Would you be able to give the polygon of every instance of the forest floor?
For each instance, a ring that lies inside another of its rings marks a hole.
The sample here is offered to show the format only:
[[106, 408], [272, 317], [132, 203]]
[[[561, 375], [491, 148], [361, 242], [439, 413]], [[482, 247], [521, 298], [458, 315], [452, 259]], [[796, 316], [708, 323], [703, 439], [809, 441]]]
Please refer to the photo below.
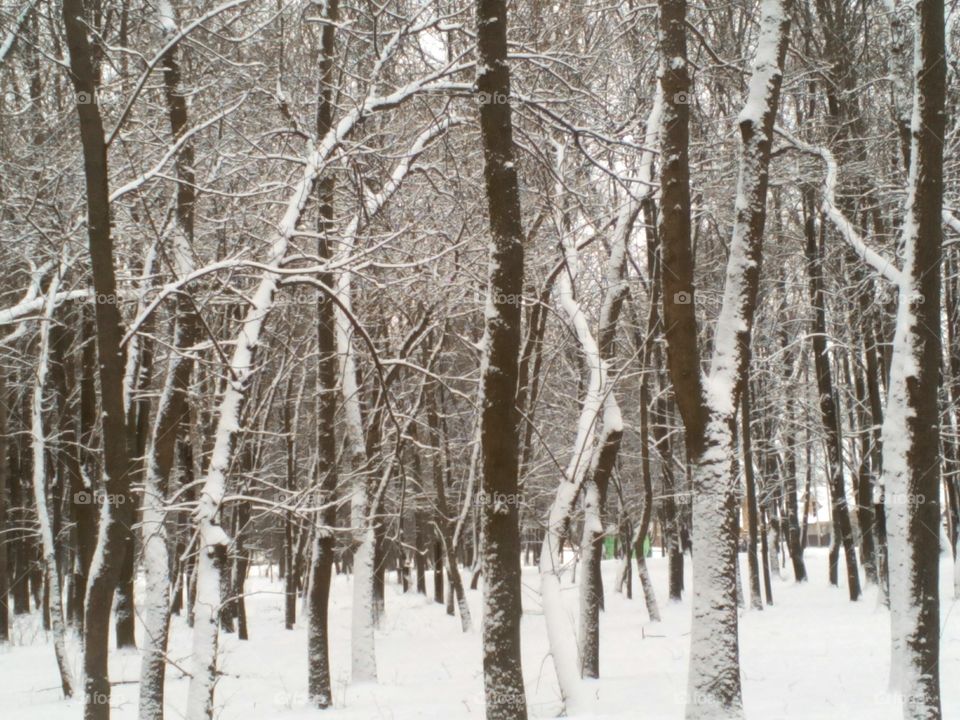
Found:
[[[425, 718], [483, 718], [479, 591], [468, 594], [476, 628], [464, 635], [457, 620], [446, 615], [444, 607], [414, 593], [402, 594], [391, 573], [386, 602], [387, 612], [377, 636], [378, 685], [349, 685], [350, 578], [337, 576], [331, 599], [331, 617], [334, 708], [321, 714], [306, 705], [306, 625], [302, 617], [293, 631], [284, 630], [281, 585], [256, 568], [247, 583], [250, 641], [238, 641], [235, 634], [221, 634], [222, 677], [217, 685], [215, 717], [224, 720], [301, 719], [358, 720]], [[773, 581], [774, 606], [741, 612], [741, 655], [746, 716], [751, 720], [893, 720], [900, 717], [900, 698], [887, 693], [889, 630], [888, 612], [878, 604], [877, 588], [868, 588], [862, 601], [849, 603], [845, 590], [828, 586], [826, 550], [809, 548], [805, 555], [812, 580], [798, 587], [787, 576]], [[607, 607], [601, 618], [601, 679], [593, 683], [598, 698], [591, 718], [635, 718], [639, 720], [680, 720], [683, 716], [690, 619], [689, 599], [674, 604], [666, 600], [666, 561], [657, 554], [648, 561], [664, 619], [661, 623], [649, 623], [636, 579], [633, 600], [611, 591], [616, 562], [604, 562]], [[65, 720], [82, 716], [80, 700], [61, 700], [52, 646], [36, 615], [16, 617], [11, 644], [0, 647], [0, 714], [5, 720]], [[530, 717], [555, 717], [561, 707], [538, 600], [536, 567], [524, 567], [522, 643]], [[953, 598], [951, 562], [945, 556], [942, 567], [942, 687], [945, 718], [960, 718], [960, 685], [948, 679], [960, 677], [960, 608]], [[136, 651], [112, 652], [111, 661], [113, 719], [136, 718], [140, 657]], [[183, 718], [188, 683], [180, 669], [168, 667], [166, 718]], [[183, 617], [173, 618], [170, 659], [189, 671], [191, 633]], [[73, 637], [70, 650], [75, 675], [79, 675], [79, 642]], [[571, 585], [566, 597], [573, 618], [578, 594]]]

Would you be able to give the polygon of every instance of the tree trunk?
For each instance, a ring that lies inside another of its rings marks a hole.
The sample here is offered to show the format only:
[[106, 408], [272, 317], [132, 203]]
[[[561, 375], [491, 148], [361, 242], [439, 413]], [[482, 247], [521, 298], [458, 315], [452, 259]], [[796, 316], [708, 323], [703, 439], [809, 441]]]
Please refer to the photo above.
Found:
[[745, 379], [741, 401], [741, 436], [746, 494], [748, 533], [749, 540], [748, 549], [748, 557], [751, 605], [755, 609], [763, 609], [763, 601], [761, 596], [759, 563], [757, 555], [758, 545], [758, 510], [751, 438], [751, 414], [750, 385], [749, 376]]
[[687, 458], [693, 474], [693, 558], [695, 583], [686, 718], [742, 718], [736, 591], [738, 493], [733, 475], [735, 420], [749, 360], [750, 336], [757, 300], [763, 233], [766, 218], [767, 172], [789, 33], [790, 0], [766, 0], [760, 6], [760, 32], [747, 99], [739, 117], [742, 143], [735, 220], [727, 267], [722, 308], [717, 323], [710, 371], [705, 383], [701, 375], [696, 314], [693, 299], [694, 260], [691, 243], [689, 171], [689, 114], [690, 82], [687, 69], [685, 0], [660, 0], [660, 27], [664, 121], [661, 136], [661, 206], [659, 234], [663, 250], [663, 314], [670, 372], [680, 413], [686, 430]]
[[7, 490], [8, 460], [6, 370], [0, 368], [0, 645], [6, 644], [9, 640], [9, 604], [8, 559], [10, 548], [7, 531]]
[[[482, 571], [484, 580], [483, 661], [487, 720], [524, 720], [527, 716], [520, 653], [521, 586], [518, 511], [518, 477], [518, 414], [515, 407], [521, 334], [520, 298], [523, 289], [524, 256], [519, 187], [514, 156], [510, 102], [481, 102], [479, 111], [484, 157], [484, 173], [491, 237], [484, 352], [482, 364], [481, 461], [483, 483], [480, 490], [482, 537]], [[477, 0], [477, 40], [480, 61], [476, 84], [479, 98], [510, 98], [510, 74], [507, 62], [507, 8], [505, 0]]]
[[890, 590], [892, 651], [891, 674], [901, 690], [904, 717], [936, 720], [941, 717], [939, 669], [939, 631], [940, 469], [938, 392], [941, 382], [941, 277], [945, 79], [944, 6], [937, 0], [919, 0], [915, 50], [914, 103], [908, 197], [902, 234], [905, 262], [902, 272], [887, 406], [883, 428], [883, 475], [889, 513]]
[[57, 268], [48, 290], [45, 310], [40, 331], [40, 339], [31, 411], [31, 428], [33, 456], [33, 487], [35, 504], [40, 532], [45, 583], [45, 603], [50, 619], [49, 625], [53, 632], [54, 649], [61, 681], [61, 688], [65, 698], [72, 698], [74, 684], [65, 645], [65, 629], [59, 571], [56, 556], [55, 534], [53, 528], [53, 513], [58, 512], [59, 508], [50, 508], [48, 503], [47, 472], [46, 458], [48, 451], [43, 415], [45, 386], [49, 371], [50, 353], [50, 327], [54, 320], [56, 296], [60, 286], [60, 269]]
[[[126, 444], [128, 436], [123, 403], [124, 360], [121, 345], [121, 321], [117, 293], [111, 232], [107, 164], [107, 149], [99, 106], [92, 102], [77, 102], [86, 184], [88, 238], [94, 289], [96, 294], [95, 313], [102, 413], [101, 418], [104, 467], [104, 505], [100, 518], [96, 572], [89, 576], [85, 608], [84, 633], [85, 720], [108, 720], [110, 712], [110, 687], [107, 664], [110, 612], [133, 516], [133, 504], [129, 489], [130, 458]], [[95, 72], [82, 0], [63, 0], [62, 13], [70, 58], [71, 80], [78, 99], [96, 97], [99, 78]]]
[[855, 601], [860, 597], [861, 591], [851, 521], [846, 498], [842, 449], [842, 434], [829, 357], [827, 355], [826, 300], [823, 277], [823, 224], [818, 241], [814, 223], [814, 209], [812, 189], [808, 188], [804, 190], [804, 202], [806, 246], [811, 301], [814, 311], [812, 343], [821, 417], [824, 428], [832, 512], [834, 528], [830, 567], [831, 583], [836, 585], [837, 555], [841, 547], [844, 551], [850, 600]]
[[[308, 591], [309, 604], [308, 633], [308, 695], [312, 704], [319, 708], [328, 708], [332, 703], [331, 674], [329, 654], [329, 602], [335, 546], [334, 528], [337, 524], [337, 446], [336, 431], [338, 366], [336, 340], [336, 318], [333, 301], [319, 293], [317, 301], [317, 328], [318, 350], [317, 373], [317, 461], [315, 481], [318, 501], [322, 509], [320, 516], [321, 527], [315, 531], [311, 555], [312, 569]], [[333, 125], [333, 106], [332, 101], [336, 22], [339, 16], [339, 0], [329, 0], [322, 7], [329, 22], [321, 28], [321, 43], [318, 64], [320, 90], [317, 105], [317, 135], [324, 138]], [[323, 260], [333, 256], [333, 241], [329, 238], [334, 212], [335, 178], [327, 175], [318, 183], [318, 256]], [[335, 285], [333, 273], [322, 273], [318, 279], [330, 288]]]

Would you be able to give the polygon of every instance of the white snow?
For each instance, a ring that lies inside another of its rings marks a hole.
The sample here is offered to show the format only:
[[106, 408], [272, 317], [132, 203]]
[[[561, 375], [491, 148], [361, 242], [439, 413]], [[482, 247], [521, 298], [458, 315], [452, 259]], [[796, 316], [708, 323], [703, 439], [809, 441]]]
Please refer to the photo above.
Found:
[[[232, 633], [221, 635], [222, 676], [218, 680], [214, 715], [222, 720], [305, 720], [321, 716], [326, 720], [422, 719], [471, 720], [483, 717], [482, 637], [479, 628], [462, 634], [459, 623], [428, 597], [402, 593], [389, 573], [385, 617], [376, 639], [381, 683], [351, 686], [349, 649], [351, 580], [343, 575], [334, 578], [330, 607], [333, 708], [319, 713], [307, 706], [306, 620], [291, 631], [284, 631], [283, 585], [266, 577], [264, 567], [255, 567], [246, 586], [251, 640], [240, 643]], [[865, 602], [849, 603], [844, 590], [828, 586], [826, 549], [808, 549], [805, 555], [812, 580], [799, 586], [788, 579], [773, 578], [774, 605], [761, 612], [744, 611], [740, 622], [745, 711], [748, 718], [788, 720], [900, 720], [901, 698], [887, 692], [889, 616], [877, 603], [876, 588], [868, 588]], [[607, 719], [681, 720], [684, 715], [690, 610], [689, 600], [662, 606], [663, 623], [648, 623], [639, 591], [631, 601], [612, 591], [617, 561], [603, 562], [606, 610], [601, 616], [601, 677], [589, 686], [598, 695], [593, 713], [582, 718]], [[81, 701], [60, 699], [58, 674], [47, 636], [36, 614], [15, 618], [11, 645], [0, 647], [0, 704], [4, 717], [16, 720], [68, 720], [81, 716]], [[537, 568], [524, 567], [522, 641], [524, 670], [530, 718], [553, 718], [561, 705], [537, 591]], [[110, 653], [113, 720], [136, 719], [140, 663], [138, 652]], [[960, 615], [948, 613], [952, 600], [943, 600], [942, 677], [957, 677], [960, 672]], [[188, 684], [180, 668], [168, 667], [166, 717], [182, 717]], [[171, 620], [170, 660], [189, 669], [190, 635], [184, 616]], [[943, 683], [943, 718], [960, 717], [960, 686]], [[667, 563], [657, 549], [647, 563], [656, 589], [667, 587]], [[567, 576], [560, 589], [567, 614], [575, 618], [578, 597]], [[950, 559], [943, 557], [941, 597], [951, 598]], [[79, 641], [72, 632], [67, 647], [75, 674], [80, 668]], [[472, 612], [480, 612], [481, 592], [467, 590]]]

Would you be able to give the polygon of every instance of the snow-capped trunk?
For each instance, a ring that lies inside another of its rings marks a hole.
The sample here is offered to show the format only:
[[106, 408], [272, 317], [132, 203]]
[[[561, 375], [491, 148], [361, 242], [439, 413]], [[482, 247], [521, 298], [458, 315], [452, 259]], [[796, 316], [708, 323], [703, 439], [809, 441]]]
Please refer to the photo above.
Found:
[[198, 505], [194, 515], [199, 535], [199, 557], [197, 563], [196, 597], [194, 603], [194, 673], [190, 683], [187, 712], [187, 720], [201, 720], [212, 716], [220, 602], [220, 570], [229, 539], [218, 521], [220, 504], [225, 493], [226, 473], [233, 455], [242, 407], [255, 369], [254, 360], [264, 322], [273, 304], [280, 276], [274, 271], [285, 257], [290, 236], [294, 233], [320, 170], [341, 140], [357, 122], [358, 116], [350, 115], [325, 137], [317, 149], [308, 157], [303, 176], [289, 199], [277, 234], [272, 240], [258, 286], [249, 300], [250, 306], [235, 339], [236, 346], [228, 368], [229, 377], [219, 406], [213, 451]]
[[[612, 385], [604, 398], [604, 411], [595, 450], [595, 459], [585, 485], [583, 498], [584, 516], [581, 544], [584, 566], [580, 588], [580, 613], [579, 640], [582, 676], [599, 678], [599, 614], [603, 604], [601, 570], [602, 545], [604, 536], [602, 510], [606, 502], [608, 482], [616, 463], [623, 433], [623, 423]], [[632, 230], [642, 204], [651, 195], [653, 152], [648, 149], [642, 153], [638, 175], [642, 190], [639, 197], [629, 197], [620, 210], [612, 233], [605, 275], [605, 288], [600, 310], [597, 343], [598, 358], [609, 366], [615, 356], [618, 321], [627, 292], [626, 272], [627, 252]], [[644, 146], [649, 148], [655, 143], [663, 97], [658, 92], [646, 124]]]
[[[372, 475], [368, 472], [354, 350], [352, 340], [352, 327], [348, 313], [352, 312], [351, 287], [351, 275], [348, 270], [337, 275], [336, 290], [339, 303], [335, 311], [336, 346], [339, 362], [339, 372], [346, 444], [347, 467], [351, 477], [350, 501], [351, 525], [355, 545], [353, 556], [353, 590], [351, 610], [351, 678], [353, 682], [375, 682], [377, 678], [374, 631], [375, 624], [373, 599], [375, 537], [370, 509]], [[351, 252], [356, 239], [354, 231], [347, 236], [347, 251]]]
[[[566, 262], [557, 282], [559, 304], [574, 332], [583, 354], [589, 375], [570, 460], [559, 483], [548, 516], [540, 562], [541, 603], [546, 623], [551, 655], [567, 713], [572, 714], [589, 710], [589, 694], [582, 681], [583, 670], [582, 643], [578, 646], [577, 635], [563, 606], [561, 587], [561, 577], [563, 566], [562, 550], [578, 497], [584, 491], [584, 536], [592, 541], [582, 546], [584, 570], [581, 576], [581, 592], [592, 587], [584, 578], [590, 571], [591, 553], [598, 550], [593, 538], [602, 535], [596, 485], [589, 481], [597, 467], [602, 447], [613, 433], [622, 434], [622, 422], [615, 398], [608, 385], [607, 364], [601, 357], [586, 316], [574, 295], [574, 284], [578, 275], [578, 260], [575, 239], [564, 233], [562, 239]], [[596, 598], [581, 596], [580, 644], [584, 639], [584, 630], [592, 621], [592, 615], [584, 612]], [[594, 446], [594, 436], [601, 421], [608, 437], [600, 439], [601, 446]]]
[[[257, 288], [249, 300], [249, 308], [235, 340], [236, 347], [228, 368], [229, 378], [219, 407], [213, 452], [199, 503], [194, 515], [200, 539], [200, 550], [197, 570], [194, 636], [194, 675], [191, 679], [187, 714], [188, 720], [199, 720], [212, 714], [212, 693], [215, 680], [220, 578], [220, 563], [217, 557], [224, 554], [229, 539], [218, 523], [219, 507], [225, 492], [226, 472], [231, 461], [242, 408], [254, 369], [254, 357], [264, 322], [273, 304], [280, 277], [276, 271], [283, 259], [317, 181], [332, 154], [368, 113], [398, 106], [429, 85], [429, 79], [420, 79], [389, 95], [371, 96], [331, 127], [306, 157], [302, 177], [289, 197], [276, 234], [271, 241]], [[384, 189], [371, 200], [366, 212], [370, 215], [392, 196], [413, 160], [433, 138], [445, 131], [450, 122], [440, 122], [420, 135], [407, 157], [402, 160]], [[354, 411], [346, 404], [348, 434], [360, 427], [358, 404]], [[356, 397], [356, 375], [344, 369], [344, 393]], [[348, 238], [355, 236], [359, 216], [345, 234]], [[357, 446], [355, 442], [350, 452], [355, 456]], [[362, 434], [358, 450], [363, 451]], [[342, 331], [338, 316], [337, 333]], [[347, 388], [347, 374], [352, 385]], [[287, 280], [310, 280], [306, 277]]]
[[[220, 506], [225, 493], [226, 474], [233, 455], [236, 436], [240, 428], [241, 411], [255, 368], [254, 361], [264, 323], [273, 303], [279, 276], [268, 269], [262, 274], [259, 284], [249, 301], [250, 306], [235, 340], [235, 349], [228, 368], [229, 375], [218, 413], [214, 444], [207, 473], [194, 516], [199, 537], [196, 588], [194, 607], [193, 668], [188, 697], [187, 719], [196, 720], [212, 717], [221, 594], [221, 576], [229, 538], [219, 523]], [[265, 266], [276, 268], [285, 255], [289, 237], [293, 232], [312, 185], [306, 177], [291, 200], [279, 234], [273, 240]]]
[[686, 67], [685, 0], [660, 0], [661, 50], [665, 67], [661, 77], [663, 104], [660, 237], [663, 244], [663, 308], [669, 367], [686, 433], [688, 462], [693, 465], [693, 569], [694, 583], [687, 719], [742, 718], [737, 617], [737, 542], [739, 495], [735, 472], [735, 419], [749, 359], [750, 335], [755, 311], [766, 209], [769, 157], [788, 40], [790, 0], [765, 0], [760, 6], [760, 30], [746, 102], [739, 116], [742, 145], [739, 164], [734, 226], [727, 265], [722, 308], [717, 323], [709, 375], [701, 376], [693, 286], [694, 260], [690, 241], [689, 140], [689, 78]]
[[43, 416], [44, 394], [50, 363], [50, 332], [60, 281], [59, 270], [55, 270], [48, 289], [46, 306], [40, 324], [40, 337], [31, 410], [31, 439], [33, 454], [33, 491], [40, 533], [44, 573], [55, 655], [60, 675], [62, 692], [67, 699], [73, 695], [74, 684], [65, 645], [65, 628], [60, 580], [57, 566], [56, 549], [50, 510], [47, 503], [47, 470], [46, 459], [48, 452]]
[[350, 496], [351, 520], [355, 546], [353, 556], [353, 589], [351, 611], [351, 678], [353, 682], [375, 682], [377, 678], [374, 632], [374, 562], [375, 540], [373, 519], [369, 517], [370, 509], [372, 475], [368, 472], [361, 414], [359, 389], [356, 379], [355, 353], [351, 336], [352, 327], [347, 312], [351, 312], [351, 274], [347, 271], [340, 274], [337, 281], [337, 296], [342, 306], [336, 310], [336, 337], [340, 366], [341, 389], [347, 450], [347, 464], [352, 477]]
[[942, 237], [942, 187], [945, 81], [944, 7], [935, 0], [918, 0], [914, 66], [914, 90], [908, 194], [901, 238], [904, 255], [886, 411], [883, 427], [883, 483], [888, 511], [889, 562], [892, 648], [891, 681], [902, 693], [904, 717], [919, 720], [938, 720], [941, 716], [939, 676], [939, 628], [940, 472], [938, 390], [941, 378], [940, 270]]
[[[142, 605], [143, 630], [139, 709], [140, 720], [162, 720], [170, 607], [170, 561], [167, 542], [165, 501], [168, 483], [174, 462], [178, 431], [187, 414], [187, 394], [193, 363], [186, 353], [199, 337], [199, 319], [190, 298], [176, 299], [174, 345], [145, 458], [145, 474], [141, 524], [144, 573], [145, 578]], [[195, 269], [191, 258], [196, 194], [194, 183], [192, 143], [185, 143], [178, 157], [177, 173], [182, 182], [178, 183], [172, 256], [174, 267], [179, 278], [188, 275]], [[182, 83], [178, 46], [174, 46], [164, 57], [164, 86], [172, 138], [180, 138], [187, 130], [187, 106]], [[166, 37], [177, 30], [175, 11], [169, 3], [158, 3], [158, 16]]]
[[515, 405], [519, 376], [519, 357], [521, 341], [521, 296], [523, 291], [524, 255], [519, 186], [514, 157], [510, 96], [510, 73], [507, 61], [507, 5], [505, 0], [477, 0], [477, 38], [479, 61], [476, 81], [484, 159], [484, 176], [491, 236], [485, 323], [485, 345], [482, 349], [481, 374], [484, 401], [480, 411], [482, 485], [481, 489], [482, 573], [484, 581], [483, 640], [483, 663], [487, 720], [525, 720], [527, 715], [521, 663], [520, 638], [521, 603], [520, 544], [518, 509], [518, 415]]
[[[130, 470], [133, 482], [142, 482], [143, 466], [139, 460], [145, 455], [151, 405], [151, 399], [144, 394], [151, 377], [153, 362], [153, 316], [142, 327], [143, 335], [134, 334], [127, 343], [123, 387], [124, 405], [129, 435], [128, 446], [133, 465]], [[124, 557], [116, 592], [116, 599], [114, 608], [116, 645], [118, 649], [136, 648], [135, 627], [135, 617], [137, 613], [134, 584], [137, 560], [134, 535], [131, 531], [125, 539]], [[156, 244], [151, 244], [140, 272], [145, 279], [156, 276], [158, 260]], [[136, 290], [137, 311], [144, 309], [146, 296], [151, 284], [148, 279]]]

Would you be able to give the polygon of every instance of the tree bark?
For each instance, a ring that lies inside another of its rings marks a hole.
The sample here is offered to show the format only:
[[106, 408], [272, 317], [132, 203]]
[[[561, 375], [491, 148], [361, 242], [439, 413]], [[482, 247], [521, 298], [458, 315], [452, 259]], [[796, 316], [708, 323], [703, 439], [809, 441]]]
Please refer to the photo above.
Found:
[[788, 39], [790, 0], [767, 0], [760, 5], [760, 34], [746, 101], [739, 118], [742, 143], [735, 219], [720, 314], [709, 375], [702, 378], [693, 292], [694, 259], [691, 245], [689, 171], [689, 116], [690, 84], [687, 68], [685, 0], [660, 0], [660, 28], [664, 114], [661, 136], [661, 206], [659, 234], [663, 250], [663, 312], [669, 367], [678, 406], [686, 431], [687, 458], [693, 472], [693, 558], [695, 583], [686, 718], [742, 718], [736, 587], [738, 493], [733, 475], [735, 417], [746, 375], [751, 329], [756, 307], [763, 234], [766, 217], [767, 174]]
[[883, 428], [883, 477], [889, 511], [890, 592], [893, 651], [890, 676], [900, 684], [904, 717], [928, 720], [937, 720], [942, 716], [939, 674], [939, 622], [940, 478], [939, 417], [938, 392], [941, 382], [941, 278], [945, 77], [944, 6], [937, 0], [919, 0], [915, 49], [914, 102], [908, 197], [902, 234], [905, 262], [901, 278], [888, 399]]
[[482, 381], [484, 402], [481, 408], [481, 462], [483, 483], [480, 490], [482, 538], [482, 572], [484, 580], [483, 661], [487, 720], [524, 720], [527, 716], [520, 653], [521, 584], [520, 575], [520, 541], [518, 521], [518, 414], [515, 407], [521, 334], [520, 296], [523, 290], [524, 256], [518, 177], [514, 157], [510, 95], [510, 73], [507, 61], [507, 8], [505, 0], [477, 0], [477, 39], [480, 63], [477, 78], [478, 96], [490, 101], [480, 103], [479, 116], [484, 155], [484, 174], [491, 236]]
[[84, 617], [85, 720], [108, 720], [110, 712], [110, 687], [107, 664], [110, 611], [124, 555], [124, 547], [132, 526], [133, 504], [129, 489], [130, 458], [126, 444], [128, 436], [123, 403], [124, 360], [121, 345], [121, 323], [114, 265], [107, 169], [107, 152], [101, 115], [97, 103], [78, 100], [96, 97], [98, 83], [82, 0], [63, 0], [62, 14], [70, 59], [70, 76], [77, 98], [86, 185], [88, 240], [95, 296], [95, 314], [102, 414], [101, 424], [103, 445], [105, 506], [101, 512], [95, 572], [89, 576]]
[[[336, 318], [333, 301], [321, 294], [317, 296], [317, 332], [318, 350], [317, 373], [317, 461], [315, 481], [320, 508], [320, 527], [315, 532], [311, 555], [312, 568], [308, 593], [308, 695], [312, 704], [319, 708], [329, 708], [332, 703], [331, 672], [329, 654], [329, 602], [335, 546], [334, 528], [337, 524], [337, 443], [336, 434], [338, 365], [336, 339]], [[328, 21], [321, 29], [318, 69], [318, 90], [316, 128], [318, 137], [324, 137], [333, 126], [334, 114], [333, 102], [336, 23], [339, 17], [339, 0], [329, 0], [321, 6]], [[333, 256], [333, 240], [328, 236], [333, 229], [335, 177], [329, 175], [321, 180], [317, 188], [318, 214], [318, 229], [317, 253], [322, 260]], [[335, 284], [334, 273], [322, 273], [318, 279], [330, 288]]]
[[846, 496], [842, 448], [842, 434], [833, 383], [833, 376], [827, 351], [826, 298], [823, 282], [823, 228], [822, 224], [819, 240], [814, 223], [814, 209], [812, 189], [808, 188], [804, 190], [804, 202], [806, 247], [811, 303], [814, 311], [812, 343], [821, 417], [825, 434], [832, 513], [835, 530], [833, 540], [834, 548], [831, 552], [830, 569], [831, 584], [836, 584], [837, 566], [837, 557], [840, 547], [844, 550], [850, 601], [856, 601], [860, 596], [861, 590], [850, 516]]
[[757, 553], [758, 549], [758, 510], [751, 438], [751, 416], [750, 385], [749, 377], [745, 379], [741, 401], [741, 437], [746, 495], [748, 530], [748, 557], [751, 606], [755, 609], [763, 609], [763, 603], [760, 586], [760, 571]]

